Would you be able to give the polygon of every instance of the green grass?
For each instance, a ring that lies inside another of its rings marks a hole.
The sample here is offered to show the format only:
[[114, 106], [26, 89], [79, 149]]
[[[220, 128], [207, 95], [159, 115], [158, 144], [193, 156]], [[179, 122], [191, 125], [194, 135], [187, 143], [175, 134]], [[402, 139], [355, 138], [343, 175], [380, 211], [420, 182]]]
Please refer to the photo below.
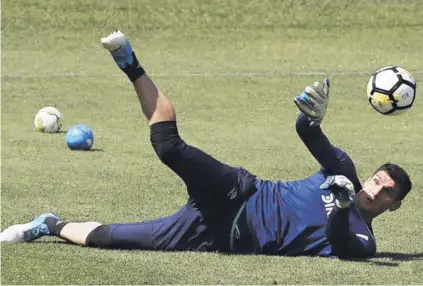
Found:
[[[412, 176], [414, 188], [399, 211], [382, 215], [373, 223], [380, 257], [364, 261], [349, 262], [329, 259], [302, 257], [231, 256], [215, 254], [108, 251], [76, 247], [47, 238], [29, 245], [1, 245], [2, 284], [417, 284], [423, 283], [422, 201], [423, 175], [423, 148], [422, 142], [423, 101], [418, 98], [413, 109], [398, 117], [386, 117], [376, 114], [365, 100], [365, 89], [369, 74], [382, 66], [397, 64], [411, 70], [421, 86], [423, 77], [423, 38], [423, 12], [420, 1], [349, 1], [345, 0], [299, 1], [172, 1], [160, 1], [4, 0], [2, 4], [2, 157], [1, 228], [28, 220], [45, 211], [55, 212], [65, 219], [77, 221], [95, 220], [106, 223], [138, 221], [172, 213], [185, 203], [187, 197], [182, 181], [158, 161], [149, 143], [149, 130], [131, 86], [99, 44], [99, 38], [119, 27], [129, 36], [143, 65], [173, 102], [177, 111], [181, 135], [186, 141], [233, 165], [240, 165], [263, 178], [278, 180], [296, 179], [311, 174], [318, 167], [296, 135], [294, 125], [297, 112], [291, 100], [306, 85], [328, 74], [332, 81], [332, 95], [324, 129], [333, 142], [346, 150], [355, 161], [361, 178], [365, 179], [377, 166], [389, 160], [404, 166]], [[37, 110], [46, 105], [56, 105], [64, 115], [64, 128], [81, 123], [89, 125], [94, 131], [96, 152], [71, 152], [66, 147], [63, 134], [41, 134], [33, 129], [32, 120]]]

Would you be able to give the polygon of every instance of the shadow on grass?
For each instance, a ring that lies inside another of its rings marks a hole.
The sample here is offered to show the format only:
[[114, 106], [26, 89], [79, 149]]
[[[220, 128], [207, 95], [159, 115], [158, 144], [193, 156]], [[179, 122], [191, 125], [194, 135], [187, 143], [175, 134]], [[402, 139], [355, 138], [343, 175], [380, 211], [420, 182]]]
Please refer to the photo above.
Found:
[[[374, 258], [364, 259], [354, 259], [353, 261], [357, 262], [361, 262], [375, 264], [375, 265], [393, 267], [398, 267], [400, 263], [400, 262], [409, 261], [423, 261], [423, 252], [417, 253], [410, 253], [390, 252], [378, 252]], [[376, 259], [389, 259], [392, 261], [379, 261]]]
[[423, 260], [423, 252], [419, 253], [406, 253], [386, 252], [381, 252], [376, 255], [376, 258], [389, 258], [395, 261], [402, 261], [419, 260]]
[[[368, 263], [380, 266], [395, 267], [399, 266], [400, 262], [409, 261], [423, 261], [423, 252], [417, 253], [411, 253], [389, 252], [378, 252], [374, 258], [364, 259], [356, 259], [350, 260], [357, 262]], [[58, 244], [70, 246], [78, 246], [70, 242], [62, 240], [54, 240], [50, 241], [34, 241], [30, 243], [49, 244]], [[392, 261], [379, 261], [376, 259], [389, 259]], [[227, 253], [221, 253], [224, 255]], [[126, 250], [121, 250], [124, 251]]]
[[45, 241], [41, 240], [38, 240], [30, 242], [32, 244], [56, 244], [67, 245], [76, 247], [79, 246], [75, 244], [64, 240], [51, 240]]
[[81, 152], [104, 152], [104, 149], [96, 148], [91, 148], [93, 149], [85, 150], [72, 150], [70, 151]]

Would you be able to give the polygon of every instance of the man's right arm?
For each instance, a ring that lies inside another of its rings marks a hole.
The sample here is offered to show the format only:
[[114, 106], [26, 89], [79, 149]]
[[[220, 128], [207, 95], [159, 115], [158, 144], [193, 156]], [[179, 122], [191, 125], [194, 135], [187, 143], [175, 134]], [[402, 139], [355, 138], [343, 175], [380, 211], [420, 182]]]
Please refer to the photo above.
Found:
[[341, 169], [342, 163], [337, 153], [337, 149], [331, 144], [329, 140], [323, 132], [320, 125], [311, 126], [309, 118], [303, 113], [300, 113], [297, 119], [296, 124], [296, 129], [297, 133], [305, 145], [312, 155], [326, 171], [330, 174], [334, 174]]
[[321, 129], [320, 125], [310, 125], [310, 119], [304, 114], [301, 112], [296, 121], [296, 129], [297, 133], [305, 145], [312, 155], [329, 175], [343, 175], [349, 178], [353, 183], [356, 190], [361, 189], [361, 184], [357, 176], [355, 165], [349, 156], [343, 151], [337, 147], [333, 146]]
[[303, 92], [294, 98], [294, 102], [301, 112], [296, 121], [296, 130], [301, 139], [315, 159], [316, 159], [325, 171], [330, 175], [343, 175], [349, 178], [354, 184], [356, 190], [361, 189], [361, 185], [356, 173], [355, 166], [349, 156], [342, 150], [333, 146], [321, 129], [320, 125], [324, 118], [329, 100], [330, 83], [328, 79], [324, 79], [321, 83], [316, 82], [311, 86], [307, 86]]

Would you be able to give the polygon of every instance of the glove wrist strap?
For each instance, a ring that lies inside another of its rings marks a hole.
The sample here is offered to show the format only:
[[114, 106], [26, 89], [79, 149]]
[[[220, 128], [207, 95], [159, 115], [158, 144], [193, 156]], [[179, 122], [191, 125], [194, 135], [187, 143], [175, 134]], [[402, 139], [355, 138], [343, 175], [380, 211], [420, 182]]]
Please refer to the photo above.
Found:
[[338, 207], [344, 209], [344, 208], [348, 208], [351, 204], [351, 201], [341, 201], [337, 199], [336, 198], [335, 202]]

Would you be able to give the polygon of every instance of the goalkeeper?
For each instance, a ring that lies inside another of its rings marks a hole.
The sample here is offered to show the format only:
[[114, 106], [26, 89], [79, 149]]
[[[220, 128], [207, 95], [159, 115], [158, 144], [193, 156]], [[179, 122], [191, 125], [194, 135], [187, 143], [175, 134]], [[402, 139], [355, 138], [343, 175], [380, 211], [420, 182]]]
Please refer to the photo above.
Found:
[[372, 220], [387, 210], [393, 211], [399, 208], [403, 199], [411, 189], [411, 181], [406, 172], [397, 165], [388, 163], [381, 166], [361, 185], [353, 162], [345, 152], [333, 146], [320, 128], [328, 104], [330, 87], [328, 79], [308, 87], [293, 100], [301, 112], [296, 122], [296, 131], [312, 155], [321, 164], [321, 169], [307, 178], [295, 181], [281, 181], [273, 182], [259, 178], [240, 167], [233, 167], [220, 162], [202, 151], [184, 142], [179, 135], [173, 106], [148, 76], [138, 61], [125, 35], [119, 31], [101, 39], [103, 46], [109, 51], [120, 68], [129, 78], [133, 84], [143, 112], [150, 125], [152, 145], [160, 160], [175, 172], [186, 184], [189, 200], [181, 209], [171, 216], [135, 223], [102, 224], [97, 222], [67, 222], [50, 213], [43, 214], [31, 222], [12, 226], [3, 231], [0, 236], [2, 242], [29, 242], [46, 235], [56, 236], [78, 245], [114, 249], [131, 249], [177, 251], [213, 251], [242, 254], [337, 256], [343, 258], [370, 257], [376, 254], [376, 244], [372, 228]]

